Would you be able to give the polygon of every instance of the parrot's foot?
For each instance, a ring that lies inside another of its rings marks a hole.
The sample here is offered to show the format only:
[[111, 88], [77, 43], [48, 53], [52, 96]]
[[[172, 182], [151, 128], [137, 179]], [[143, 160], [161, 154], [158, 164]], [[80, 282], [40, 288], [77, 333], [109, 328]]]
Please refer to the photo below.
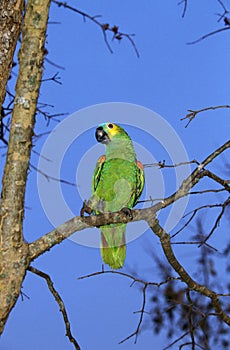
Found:
[[121, 209], [122, 212], [132, 220], [133, 218], [132, 212], [130, 208], [126, 207], [125, 207]]
[[86, 200], [85, 202], [84, 200], [83, 205], [80, 212], [80, 216], [83, 217], [84, 217], [85, 212], [86, 213], [90, 215], [93, 211], [92, 210], [88, 205]]
[[100, 199], [97, 204], [97, 207], [96, 208], [98, 212], [103, 213], [105, 210], [105, 201], [102, 199]]

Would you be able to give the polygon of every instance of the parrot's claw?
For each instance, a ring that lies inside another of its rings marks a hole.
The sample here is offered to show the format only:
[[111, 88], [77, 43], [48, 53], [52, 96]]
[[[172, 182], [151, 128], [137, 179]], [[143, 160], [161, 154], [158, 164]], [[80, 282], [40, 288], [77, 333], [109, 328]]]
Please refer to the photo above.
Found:
[[80, 216], [83, 217], [84, 217], [85, 212], [86, 213], [90, 215], [92, 213], [92, 209], [88, 206], [87, 201], [85, 201], [84, 200], [83, 205], [80, 212]]
[[121, 209], [122, 212], [132, 220], [133, 218], [132, 212], [130, 208], [126, 207], [125, 207]]

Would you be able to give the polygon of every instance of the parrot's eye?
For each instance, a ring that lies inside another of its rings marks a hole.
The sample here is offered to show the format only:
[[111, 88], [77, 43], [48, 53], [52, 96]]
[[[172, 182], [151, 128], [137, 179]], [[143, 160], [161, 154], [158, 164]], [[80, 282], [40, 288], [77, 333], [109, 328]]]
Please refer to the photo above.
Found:
[[111, 129], [113, 128], [113, 124], [109, 123], [111, 124], [108, 124], [108, 128]]

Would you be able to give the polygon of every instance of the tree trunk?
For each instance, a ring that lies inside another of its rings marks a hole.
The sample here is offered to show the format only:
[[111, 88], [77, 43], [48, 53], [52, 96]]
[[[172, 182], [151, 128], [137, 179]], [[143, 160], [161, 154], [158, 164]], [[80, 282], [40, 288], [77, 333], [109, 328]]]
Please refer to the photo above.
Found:
[[27, 177], [30, 159], [37, 101], [42, 77], [44, 52], [44, 47], [50, 2], [50, 0], [29, 0], [26, 7], [26, 11], [22, 33], [22, 43], [19, 54], [19, 73], [16, 88], [15, 104], [12, 117], [8, 149], [2, 184], [2, 198], [0, 212], [0, 252], [1, 256], [0, 265], [0, 334], [2, 333], [8, 317], [20, 293], [22, 283], [28, 266], [30, 262], [28, 251], [28, 245], [24, 242], [23, 233], [24, 201]]
[[24, 1], [20, 0], [15, 1], [13, 0], [1, 0], [0, 3], [0, 66], [0, 111], [5, 98], [6, 90], [6, 85], [10, 75], [13, 58], [17, 42], [19, 37], [22, 19], [22, 13]]

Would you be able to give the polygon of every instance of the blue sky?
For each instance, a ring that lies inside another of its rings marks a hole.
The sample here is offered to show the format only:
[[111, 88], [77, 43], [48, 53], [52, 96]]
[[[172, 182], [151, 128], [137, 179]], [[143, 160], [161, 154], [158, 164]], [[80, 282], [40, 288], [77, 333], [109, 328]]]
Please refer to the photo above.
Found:
[[[45, 82], [42, 87], [39, 101], [55, 106], [48, 110], [52, 113], [68, 112], [63, 120], [78, 111], [92, 105], [113, 102], [131, 103], [153, 110], [169, 123], [182, 142], [190, 160], [195, 158], [199, 161], [229, 138], [229, 110], [212, 111], [200, 115], [185, 129], [185, 122], [179, 121], [188, 110], [229, 103], [229, 69], [230, 53], [228, 45], [228, 31], [209, 38], [195, 45], [185, 44], [218, 27], [216, 13], [223, 11], [217, 1], [189, 2], [185, 18], [181, 17], [183, 8], [174, 1], [110, 1], [102, 0], [98, 3], [91, 1], [71, 1], [70, 4], [92, 15], [102, 14], [100, 21], [118, 25], [121, 31], [136, 34], [135, 41], [141, 56], [137, 58], [129, 42], [124, 39], [120, 43], [112, 42], [113, 55], [108, 51], [100, 29], [95, 24], [68, 10], [51, 6], [50, 20], [61, 24], [49, 24], [47, 40], [48, 58], [66, 69], [62, 70], [45, 62], [44, 78], [49, 78], [58, 71], [63, 85]], [[135, 346], [132, 339], [119, 346], [118, 342], [133, 332], [137, 326], [138, 314], [132, 313], [140, 309], [142, 297], [137, 284], [130, 288], [130, 280], [117, 275], [104, 275], [81, 280], [76, 277], [101, 270], [102, 263], [99, 250], [76, 243], [69, 239], [34, 261], [34, 266], [50, 274], [55, 286], [64, 300], [71, 323], [73, 333], [84, 350], [98, 349], [125, 350], [161, 348], [169, 343], [163, 331], [158, 337], [149, 330], [141, 333]], [[44, 281], [28, 272], [23, 285], [23, 291], [30, 299], [19, 300], [11, 315], [1, 340], [1, 350], [49, 349], [62, 350], [74, 349], [65, 336], [64, 324], [57, 306], [49, 292]], [[158, 240], [147, 230], [142, 236], [128, 244], [127, 257], [123, 271], [135, 271], [143, 278], [153, 281], [161, 281], [153, 259], [147, 254], [146, 246], [164, 260]], [[53, 228], [44, 211], [39, 198], [36, 172], [32, 171], [29, 176], [26, 198], [27, 207], [24, 225], [25, 239], [31, 242]], [[62, 164], [61, 177], [75, 183], [78, 165], [85, 154], [96, 146], [94, 131], [97, 121], [92, 114], [92, 126], [69, 146]], [[131, 125], [125, 114], [123, 124], [129, 124], [126, 129], [137, 145], [141, 145], [157, 161], [165, 159], [171, 161], [167, 150], [144, 130], [148, 129], [144, 117], [142, 131]], [[74, 215], [78, 215], [83, 202], [76, 187], [62, 185], [63, 194]], [[92, 162], [85, 168], [81, 167], [85, 181], [78, 180], [83, 194], [89, 191], [91, 173], [98, 156], [103, 152], [103, 146], [97, 146], [91, 156]], [[148, 179], [163, 176], [166, 195], [175, 189], [175, 173], [163, 168], [163, 175], [159, 175], [160, 169], [147, 170]], [[193, 247], [176, 248], [177, 256], [193, 272], [191, 265], [195, 251]], [[58, 124], [52, 121], [46, 129], [43, 117], [39, 115], [37, 119], [36, 134], [52, 129]], [[39, 153], [48, 136], [44, 135], [36, 141], [36, 149]], [[75, 122], [76, 130], [85, 121], [77, 113]], [[64, 143], [61, 136], [53, 153], [60, 151]], [[220, 249], [224, 243], [223, 239], [212, 238]], [[190, 201], [190, 209], [199, 203], [193, 197]], [[108, 118], [121, 118], [112, 110]], [[32, 164], [37, 165], [38, 157], [33, 153]], [[222, 174], [224, 170], [214, 165], [213, 169]], [[157, 184], [151, 196], [157, 196]], [[55, 195], [52, 205], [56, 211]], [[139, 151], [140, 155], [147, 156], [145, 152]], [[144, 322], [149, 322], [146, 314]], [[204, 221], [208, 225], [207, 215]]]

